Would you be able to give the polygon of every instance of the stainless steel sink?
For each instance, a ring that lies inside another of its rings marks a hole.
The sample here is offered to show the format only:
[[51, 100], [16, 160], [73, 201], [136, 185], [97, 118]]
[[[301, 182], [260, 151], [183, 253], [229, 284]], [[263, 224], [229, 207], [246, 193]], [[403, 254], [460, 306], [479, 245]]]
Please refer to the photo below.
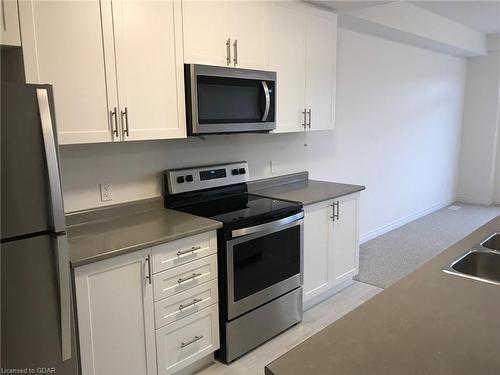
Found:
[[483, 247], [491, 250], [500, 251], [500, 233], [495, 233], [485, 240], [479, 244]]
[[447, 268], [443, 269], [444, 272], [455, 275], [496, 285], [500, 285], [500, 252], [486, 249], [471, 249], [455, 261]]

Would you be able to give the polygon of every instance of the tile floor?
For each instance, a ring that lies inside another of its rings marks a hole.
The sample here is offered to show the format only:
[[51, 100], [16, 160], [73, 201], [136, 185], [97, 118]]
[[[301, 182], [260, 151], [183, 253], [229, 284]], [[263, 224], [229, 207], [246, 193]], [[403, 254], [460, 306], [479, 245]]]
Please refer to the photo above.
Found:
[[383, 290], [383, 289], [357, 281], [350, 286], [333, 296], [308, 310], [304, 314], [303, 321], [299, 325], [295, 326], [278, 336], [240, 358], [229, 365], [226, 365], [216, 362], [198, 372], [197, 375], [260, 375], [264, 374], [264, 366], [271, 362], [314, 334], [348, 313]]

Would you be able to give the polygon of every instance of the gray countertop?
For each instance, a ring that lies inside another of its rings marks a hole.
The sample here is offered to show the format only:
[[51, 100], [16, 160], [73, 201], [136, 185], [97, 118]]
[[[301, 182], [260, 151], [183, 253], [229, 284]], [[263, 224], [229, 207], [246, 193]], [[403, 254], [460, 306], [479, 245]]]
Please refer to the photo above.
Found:
[[323, 181], [309, 180], [307, 171], [294, 174], [249, 182], [249, 191], [254, 194], [265, 196], [277, 199], [281, 199], [300, 202], [306, 205], [337, 198], [364, 190], [364, 186]]
[[499, 286], [446, 274], [440, 270], [463, 253], [489, 235], [500, 230], [500, 220], [499, 216], [454, 245], [409, 275], [377, 295], [352, 312], [305, 341], [266, 367], [266, 375], [341, 374], [451, 374], [500, 374], [500, 290]]
[[[75, 267], [173, 240], [220, 228], [222, 223], [212, 220], [164, 208], [162, 197], [144, 200], [73, 213], [67, 215], [69, 246], [69, 256], [73, 267]], [[307, 171], [293, 174], [249, 182], [249, 192], [273, 198], [301, 202], [305, 205], [334, 198], [364, 190], [364, 186], [309, 180]]]
[[148, 200], [131, 204], [119, 205], [110, 209], [92, 210], [68, 216], [69, 255], [71, 264], [75, 267], [133, 251], [220, 228], [223, 224], [213, 220], [163, 208], [163, 204], [157, 204], [156, 200]]

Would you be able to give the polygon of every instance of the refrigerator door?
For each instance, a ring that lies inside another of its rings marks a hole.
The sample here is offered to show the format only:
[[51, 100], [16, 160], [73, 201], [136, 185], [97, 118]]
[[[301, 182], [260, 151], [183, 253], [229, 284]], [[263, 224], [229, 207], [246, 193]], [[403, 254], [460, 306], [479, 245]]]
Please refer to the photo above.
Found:
[[59, 281], [57, 277], [57, 238], [52, 235], [43, 235], [30, 238], [3, 243], [1, 249], [1, 305], [2, 333], [1, 352], [2, 368], [34, 368], [41, 367], [56, 368], [56, 374], [78, 375], [78, 362], [76, 352], [76, 343], [74, 331], [72, 305], [69, 303], [70, 346], [71, 359], [63, 361], [61, 346], [63, 332], [61, 330], [61, 314], [59, 300]]
[[50, 205], [50, 194], [46, 159], [39, 112], [37, 94], [33, 86], [17, 84], [11, 84], [2, 82], [1, 87], [1, 189], [1, 238], [4, 239], [49, 231], [51, 226]]

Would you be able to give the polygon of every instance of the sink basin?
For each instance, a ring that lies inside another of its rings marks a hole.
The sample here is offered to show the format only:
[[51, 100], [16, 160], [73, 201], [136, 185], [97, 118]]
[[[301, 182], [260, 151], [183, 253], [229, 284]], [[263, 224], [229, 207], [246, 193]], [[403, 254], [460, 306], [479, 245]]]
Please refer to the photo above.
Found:
[[500, 233], [495, 233], [487, 239], [481, 243], [481, 246], [485, 248], [497, 251], [500, 251]]
[[451, 274], [476, 280], [496, 285], [500, 285], [500, 252], [485, 250], [472, 249], [453, 262], [450, 266], [442, 270], [445, 272]]

